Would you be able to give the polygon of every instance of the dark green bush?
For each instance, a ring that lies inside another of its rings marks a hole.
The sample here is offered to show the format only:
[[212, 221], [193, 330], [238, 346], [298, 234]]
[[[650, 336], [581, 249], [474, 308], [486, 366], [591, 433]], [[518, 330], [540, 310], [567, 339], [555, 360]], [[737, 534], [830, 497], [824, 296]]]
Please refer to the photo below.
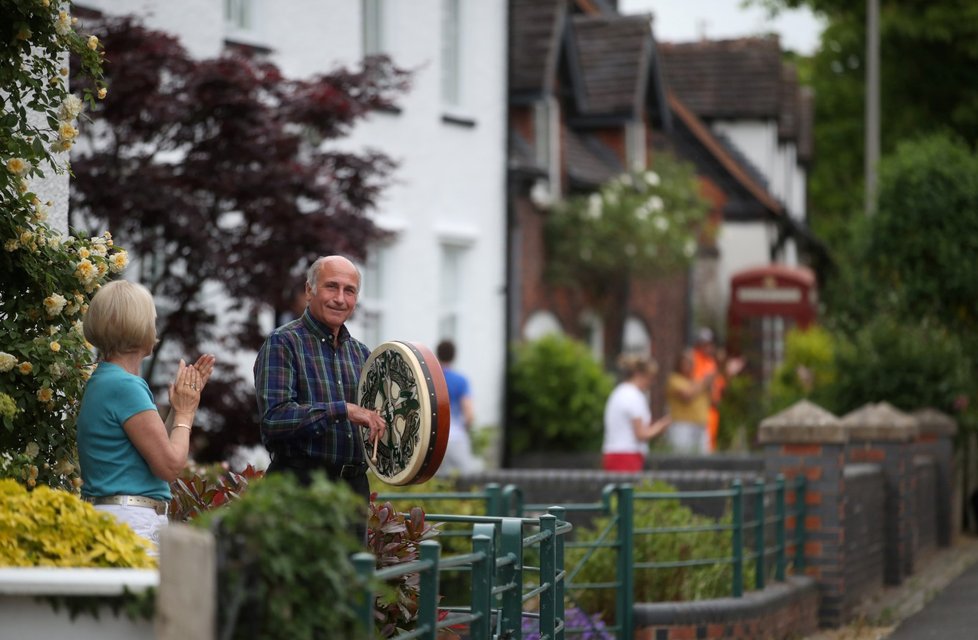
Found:
[[603, 417], [604, 405], [613, 387], [613, 379], [592, 356], [584, 344], [562, 336], [548, 335], [536, 341], [516, 346], [509, 377], [511, 423], [507, 432], [508, 445], [512, 453], [535, 451], [559, 451], [563, 452], [600, 451], [603, 434]]
[[275, 474], [252, 483], [246, 492], [220, 509], [207, 512], [190, 522], [216, 531], [222, 556], [219, 565], [219, 621], [222, 637], [302, 640], [365, 637], [355, 610], [359, 580], [349, 556], [364, 549], [352, 532], [354, 518], [366, 518], [365, 507], [344, 483], [332, 483], [320, 476], [307, 488], [300, 486], [290, 474]]
[[[704, 566], [635, 570], [635, 602], [691, 601], [731, 596], [732, 586], [732, 564], [708, 564]], [[680, 533], [641, 534], [634, 537], [634, 561], [639, 562], [662, 562], [701, 559], [715, 559], [733, 556], [730, 531], [701, 531]], [[636, 499], [634, 503], [634, 528], [692, 527], [715, 525], [718, 521], [694, 514], [677, 499], [658, 500]], [[617, 569], [613, 549], [599, 548], [587, 561], [573, 580], [577, 583], [607, 583], [616, 581]], [[573, 591], [577, 605], [591, 614], [598, 613], [606, 620], [614, 620], [616, 591], [612, 589]], [[599, 517], [589, 526], [580, 528], [574, 535], [574, 541], [594, 541], [609, 526], [610, 517]], [[667, 483], [646, 481], [635, 487], [635, 493], [673, 493], [675, 489]], [[582, 548], [567, 549], [566, 567], [571, 571], [590, 550]], [[753, 568], [749, 563], [744, 566], [745, 588], [753, 582]], [[730, 524], [730, 516], [725, 516], [718, 523]]]
[[933, 407], [953, 414], [957, 399], [968, 393], [969, 368], [963, 359], [960, 339], [932, 321], [911, 322], [898, 320], [893, 316], [881, 315], [856, 331], [851, 337], [840, 342], [837, 357], [837, 381], [828, 408], [841, 415], [871, 402], [886, 401], [906, 411], [927, 407]]

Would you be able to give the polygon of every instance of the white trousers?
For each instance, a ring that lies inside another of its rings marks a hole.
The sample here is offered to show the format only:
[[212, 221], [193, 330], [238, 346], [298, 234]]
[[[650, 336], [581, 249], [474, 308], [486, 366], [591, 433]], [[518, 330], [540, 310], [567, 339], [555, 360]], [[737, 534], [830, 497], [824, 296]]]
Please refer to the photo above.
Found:
[[125, 505], [116, 505], [106, 504], [104, 505], [95, 505], [95, 509], [108, 513], [120, 521], [128, 525], [134, 532], [152, 543], [148, 554], [155, 557], [159, 556], [159, 542], [160, 530], [168, 524], [168, 517], [164, 515], [158, 515], [153, 508]]
[[675, 422], [670, 424], [666, 431], [667, 441], [676, 453], [693, 454], [700, 454], [709, 453], [705, 426], [690, 422]]

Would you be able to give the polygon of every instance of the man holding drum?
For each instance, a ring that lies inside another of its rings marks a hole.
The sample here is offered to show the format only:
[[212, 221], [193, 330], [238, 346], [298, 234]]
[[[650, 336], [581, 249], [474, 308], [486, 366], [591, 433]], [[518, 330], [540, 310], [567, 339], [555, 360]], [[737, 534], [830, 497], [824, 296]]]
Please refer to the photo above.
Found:
[[358, 425], [369, 427], [371, 441], [382, 438], [387, 428], [384, 419], [376, 412], [355, 404], [360, 373], [371, 352], [366, 345], [352, 337], [345, 324], [355, 309], [360, 288], [360, 273], [353, 263], [345, 257], [333, 255], [319, 258], [309, 268], [305, 285], [307, 306], [301, 317], [274, 330], [260, 349], [254, 368], [262, 441], [273, 458], [267, 472], [292, 472], [304, 484], [309, 485], [312, 471], [322, 470], [333, 481], [343, 480], [368, 503], [370, 493], [364, 449]]

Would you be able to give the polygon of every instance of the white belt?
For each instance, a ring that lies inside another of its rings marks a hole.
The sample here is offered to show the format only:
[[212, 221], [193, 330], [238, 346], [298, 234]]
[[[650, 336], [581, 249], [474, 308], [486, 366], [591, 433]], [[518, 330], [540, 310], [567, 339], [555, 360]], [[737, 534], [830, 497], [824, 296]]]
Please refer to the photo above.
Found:
[[105, 505], [109, 504], [113, 505], [143, 507], [154, 509], [158, 515], [168, 515], [169, 503], [165, 501], [142, 496], [130, 495], [115, 495], [113, 496], [91, 497], [83, 497], [85, 501], [95, 505]]

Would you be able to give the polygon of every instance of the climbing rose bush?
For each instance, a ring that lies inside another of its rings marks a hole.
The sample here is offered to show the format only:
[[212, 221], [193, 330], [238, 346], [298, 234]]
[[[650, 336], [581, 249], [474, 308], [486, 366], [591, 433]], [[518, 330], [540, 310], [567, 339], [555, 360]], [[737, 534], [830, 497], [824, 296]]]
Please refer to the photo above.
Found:
[[[74, 144], [85, 107], [107, 94], [101, 80], [102, 48], [97, 37], [76, 33], [68, 3], [55, 0], [0, 0], [0, 159], [0, 327], [0, 476], [11, 476], [31, 487], [40, 484], [77, 489], [80, 484], [75, 447], [75, 418], [82, 390], [94, 364], [94, 353], [82, 334], [82, 319], [94, 292], [113, 275], [121, 273], [128, 263], [127, 253], [114, 245], [111, 234], [66, 236], [47, 222], [52, 201], [42, 201], [34, 189], [39, 179], [70, 170], [66, 153]], [[92, 88], [79, 95], [71, 93], [66, 83], [69, 56], [77, 56], [84, 73], [92, 80]]]

